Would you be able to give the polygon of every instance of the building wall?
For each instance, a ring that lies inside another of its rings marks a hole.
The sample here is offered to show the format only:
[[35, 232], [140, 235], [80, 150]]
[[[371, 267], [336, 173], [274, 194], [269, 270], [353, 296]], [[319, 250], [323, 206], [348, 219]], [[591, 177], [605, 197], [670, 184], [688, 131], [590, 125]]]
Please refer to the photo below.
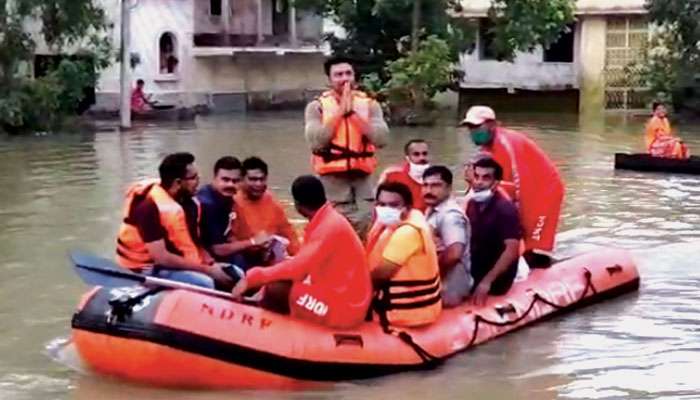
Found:
[[[325, 81], [322, 65], [323, 55], [319, 53], [277, 55], [273, 53], [237, 53], [233, 56], [195, 57], [193, 53], [193, 35], [195, 31], [195, 15], [201, 23], [204, 13], [209, 19], [209, 2], [200, 0], [149, 0], [139, 1], [132, 11], [131, 52], [139, 54], [140, 64], [132, 70], [132, 80], [145, 79], [147, 93], [151, 93], [159, 102], [184, 106], [206, 105], [214, 108], [220, 102], [225, 110], [263, 107], [262, 101], [266, 99], [272, 104], [296, 104], [313, 93], [323, 89]], [[120, 64], [116, 63], [102, 73], [98, 87], [96, 109], [119, 109]], [[178, 73], [170, 75], [160, 73], [159, 38], [165, 32], [170, 32], [176, 36], [176, 55], [179, 60]], [[103, 0], [115, 23], [114, 43], [120, 43], [120, 0]], [[315, 20], [315, 16], [301, 15], [299, 19], [313, 21], [317, 26], [298, 25], [299, 38], [305, 35], [320, 35], [321, 22]]]
[[476, 50], [471, 54], [464, 54], [461, 58], [461, 68], [466, 73], [460, 87], [467, 89], [486, 88], [501, 88], [539, 90], [559, 90], [579, 87], [575, 68], [573, 63], [543, 63], [543, 52], [541, 48], [531, 53], [518, 53], [513, 63], [493, 60], [480, 60]]
[[[229, 25], [229, 34], [257, 35], [257, 0], [229, 0], [231, 19]], [[227, 29], [223, 16], [210, 16], [210, 1], [196, 0], [194, 27], [197, 33], [223, 33]], [[316, 38], [320, 36], [323, 23], [323, 18], [306, 11], [297, 11], [297, 31], [299, 39]], [[265, 36], [273, 33], [272, 9], [274, 0], [262, 0], [262, 7], [263, 22], [262, 31]], [[221, 14], [226, 14], [225, 10]]]
[[285, 104], [296, 105], [307, 99], [310, 93], [317, 93], [325, 88], [326, 80], [322, 67], [323, 54], [289, 54], [282, 56], [267, 54], [244, 53], [231, 57], [201, 57], [194, 60], [196, 75], [196, 85], [192, 85], [191, 92], [208, 94], [212, 103], [217, 101], [211, 97], [227, 98], [243, 96], [242, 102], [246, 103], [246, 108], [267, 108], [266, 101], [272, 107], [280, 107]]
[[[231, 34], [240, 34], [253, 35], [257, 34], [257, 4], [256, 0], [229, 0], [231, 20], [229, 25]], [[198, 33], [221, 33], [225, 31], [225, 25], [223, 20], [226, 10], [222, 10], [222, 16], [211, 16], [209, 8], [210, 1], [206, 0], [196, 0], [195, 15], [195, 26]], [[272, 0], [262, 0], [263, 26], [262, 33], [268, 35], [272, 34]]]
[[[150, 0], [137, 2], [131, 10], [131, 53], [137, 55], [140, 61], [132, 71], [132, 80], [143, 79], [146, 83], [146, 88], [149, 93], [153, 93], [156, 99], [177, 104], [183, 104], [188, 102], [186, 98], [181, 98], [181, 94], [187, 85], [188, 78], [192, 76], [191, 47], [193, 24], [193, 0]], [[103, 72], [98, 84], [98, 92], [96, 108], [112, 108], [118, 105], [118, 95], [120, 88], [120, 62], [116, 62]], [[167, 31], [175, 36], [175, 54], [179, 61], [177, 73], [171, 75], [161, 74], [160, 67], [159, 39]], [[119, 48], [121, 28], [120, 0], [110, 0], [106, 6], [113, 18], [115, 29], [113, 40]]]
[[605, 16], [589, 16], [582, 18], [581, 29], [581, 43], [580, 50], [581, 54], [580, 72], [581, 99], [580, 102], [580, 111], [585, 114], [598, 112], [603, 110], [605, 105], [605, 81], [604, 77], [605, 63], [606, 32], [607, 20]]
[[[500, 88], [534, 90], [560, 90], [578, 88], [577, 70], [575, 66], [577, 59], [574, 51], [574, 62], [569, 63], [563, 62], [544, 62], [544, 50], [539, 46], [532, 52], [518, 52], [512, 62], [482, 59], [480, 55], [480, 49], [484, 46], [483, 38], [478, 37], [476, 49], [470, 53], [464, 53], [460, 58], [460, 65], [465, 74], [461, 84], [462, 89], [495, 89]], [[574, 47], [576, 44], [580, 33], [577, 28], [574, 32]]]

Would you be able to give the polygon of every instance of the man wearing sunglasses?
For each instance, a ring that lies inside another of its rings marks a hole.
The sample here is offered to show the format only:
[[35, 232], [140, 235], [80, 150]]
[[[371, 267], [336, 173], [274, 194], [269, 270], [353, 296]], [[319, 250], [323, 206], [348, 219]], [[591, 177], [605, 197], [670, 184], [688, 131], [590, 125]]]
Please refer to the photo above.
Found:
[[231, 279], [201, 246], [199, 228], [201, 220], [201, 207], [194, 197], [199, 183], [199, 175], [191, 153], [175, 153], [167, 156], [159, 166], [160, 180], [149, 180], [138, 182], [130, 187], [127, 192], [122, 223], [120, 229], [117, 242], [117, 260], [120, 265], [133, 271], [167, 279], [176, 280], [213, 289], [215, 281], [224, 287], [233, 283]]

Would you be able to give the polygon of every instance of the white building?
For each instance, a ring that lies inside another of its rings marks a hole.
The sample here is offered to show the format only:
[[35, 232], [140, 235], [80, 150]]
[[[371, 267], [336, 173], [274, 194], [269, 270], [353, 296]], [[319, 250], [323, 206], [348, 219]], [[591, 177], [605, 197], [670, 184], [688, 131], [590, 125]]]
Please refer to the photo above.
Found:
[[[323, 57], [330, 51], [322, 39], [323, 20], [320, 16], [295, 10], [288, 0], [132, 0], [131, 17], [131, 59], [137, 63], [132, 71], [132, 80], [143, 79], [146, 83], [146, 93], [152, 93], [160, 102], [188, 106], [205, 105], [217, 111], [244, 110], [250, 108], [271, 108], [304, 102], [323, 89], [326, 81], [322, 67]], [[118, 109], [119, 85], [119, 62], [103, 72], [97, 88], [96, 109]], [[115, 26], [114, 43], [120, 43], [120, 0], [102, 0], [107, 11]]]

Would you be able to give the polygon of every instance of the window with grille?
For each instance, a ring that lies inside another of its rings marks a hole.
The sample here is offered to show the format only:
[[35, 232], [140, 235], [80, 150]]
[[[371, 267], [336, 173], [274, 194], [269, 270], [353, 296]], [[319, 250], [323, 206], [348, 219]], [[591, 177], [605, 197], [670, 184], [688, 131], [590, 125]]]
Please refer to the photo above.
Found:
[[617, 17], [610, 17], [607, 21], [605, 59], [605, 87], [606, 109], [612, 109], [625, 110], [645, 108], [648, 96], [648, 92], [634, 75], [627, 71], [627, 67], [640, 59], [647, 44], [649, 36], [648, 21], [643, 17], [638, 16], [628, 17]]

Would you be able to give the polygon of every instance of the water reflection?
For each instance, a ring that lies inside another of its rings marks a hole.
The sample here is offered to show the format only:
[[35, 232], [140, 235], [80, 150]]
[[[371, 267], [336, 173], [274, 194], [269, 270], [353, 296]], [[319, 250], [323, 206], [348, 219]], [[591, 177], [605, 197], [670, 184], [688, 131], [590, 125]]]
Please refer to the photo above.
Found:
[[[641, 294], [628, 296], [523, 330], [452, 359], [439, 370], [336, 385], [319, 391], [280, 394], [276, 392], [211, 393], [161, 391], [77, 374], [49, 360], [42, 351], [47, 341], [68, 334], [70, 315], [84, 287], [72, 273], [65, 256], [69, 248], [81, 248], [108, 255], [113, 251], [114, 235], [120, 218], [123, 189], [133, 180], [153, 175], [163, 154], [185, 150], [195, 153], [205, 181], [215, 160], [222, 155], [258, 155], [270, 162], [270, 188], [289, 205], [288, 185], [296, 175], [310, 172], [308, 148], [304, 145], [300, 113], [239, 116], [213, 116], [198, 120], [196, 125], [148, 127], [125, 133], [102, 131], [89, 135], [66, 135], [3, 139], [0, 150], [0, 265], [0, 399], [63, 398], [67, 399], [122, 398], [144, 399], [327, 398], [364, 398], [397, 395], [402, 398], [467, 399], [641, 398], [680, 397], [700, 391], [700, 385], [691, 373], [698, 367], [698, 290], [700, 271], [694, 261], [700, 258], [700, 177], [613, 171], [613, 153], [641, 148], [641, 121], [632, 119], [584, 120], [568, 115], [503, 116], [508, 125], [529, 131], [559, 164], [568, 186], [558, 249], [565, 255], [609, 244], [633, 249], [643, 276]], [[381, 152], [382, 166], [402, 159], [402, 143], [419, 136], [431, 142], [438, 161], [457, 169], [473, 148], [448, 120], [436, 128], [395, 128], [389, 147]], [[700, 152], [700, 129], [688, 125], [681, 129], [690, 148]]]

